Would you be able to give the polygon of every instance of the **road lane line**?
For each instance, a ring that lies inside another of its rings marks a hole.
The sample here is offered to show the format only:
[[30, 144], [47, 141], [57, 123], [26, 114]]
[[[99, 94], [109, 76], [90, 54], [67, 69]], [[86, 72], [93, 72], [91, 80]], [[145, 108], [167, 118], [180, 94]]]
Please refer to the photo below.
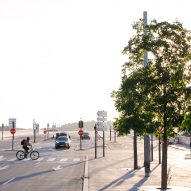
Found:
[[17, 177], [14, 177], [9, 180], [3, 183], [2, 185], [5, 185], [9, 183], [15, 179]]

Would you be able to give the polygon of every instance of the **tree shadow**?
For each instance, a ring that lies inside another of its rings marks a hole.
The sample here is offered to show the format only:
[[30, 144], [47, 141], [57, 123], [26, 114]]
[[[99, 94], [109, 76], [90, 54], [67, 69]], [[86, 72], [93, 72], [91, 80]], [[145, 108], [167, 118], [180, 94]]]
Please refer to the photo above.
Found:
[[[141, 168], [135, 170], [133, 169], [131, 170], [127, 172], [127, 173], [120, 177], [116, 179], [102, 188], [98, 190], [101, 191], [105, 191], [110, 189], [114, 187], [116, 187], [121, 184], [128, 179], [129, 179], [135, 176], [135, 173], [139, 171]], [[134, 183], [132, 187], [127, 189], [127, 191], [138, 191], [141, 186], [147, 181], [149, 177], [144, 177], [136, 183], [135, 184]], [[159, 166], [161, 165], [159, 164], [157, 164], [153, 169], [152, 167], [151, 173]], [[145, 167], [141, 167], [143, 168]]]
[[[137, 171], [138, 170], [130, 170], [129, 172], [113, 181], [102, 188], [98, 190], [101, 191], [105, 191], [111, 189], [111, 187], [115, 187], [121, 184], [128, 179], [129, 179], [133, 177]], [[143, 177], [140, 181], [133, 185], [132, 187], [127, 189], [127, 191], [138, 191], [139, 187], [141, 187], [144, 183], [144, 182], [148, 180], [148, 177]]]

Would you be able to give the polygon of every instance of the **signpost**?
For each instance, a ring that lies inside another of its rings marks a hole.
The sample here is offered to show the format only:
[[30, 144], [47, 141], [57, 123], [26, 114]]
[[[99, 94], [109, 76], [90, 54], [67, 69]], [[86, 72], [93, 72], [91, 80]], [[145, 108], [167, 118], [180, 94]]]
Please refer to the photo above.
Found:
[[96, 123], [94, 127], [95, 133], [95, 158], [97, 158], [97, 127]]
[[84, 133], [82, 129], [81, 128], [78, 132], [78, 133], [80, 136], [80, 150], [82, 150], [82, 138], [81, 138], [83, 134]]
[[2, 124], [2, 140], [3, 142], [3, 138], [4, 128], [4, 124]]
[[16, 118], [9, 118], [9, 126], [11, 129], [10, 128], [10, 132], [12, 135], [12, 151], [14, 147], [14, 135], [16, 132]]
[[80, 136], [80, 150], [82, 150], [82, 137], [83, 133], [84, 133], [82, 129], [84, 126], [84, 124], [82, 120], [81, 121], [81, 117], [79, 123], [78, 121], [78, 126], [80, 129], [78, 132], [78, 133]]
[[103, 110], [104, 111], [99, 111], [97, 112], [98, 118], [97, 117], [98, 122], [97, 123], [97, 128], [96, 126], [97, 130], [102, 130], [103, 132], [103, 157], [105, 157], [105, 131], [104, 122], [108, 119], [106, 118], [107, 116], [107, 112]]

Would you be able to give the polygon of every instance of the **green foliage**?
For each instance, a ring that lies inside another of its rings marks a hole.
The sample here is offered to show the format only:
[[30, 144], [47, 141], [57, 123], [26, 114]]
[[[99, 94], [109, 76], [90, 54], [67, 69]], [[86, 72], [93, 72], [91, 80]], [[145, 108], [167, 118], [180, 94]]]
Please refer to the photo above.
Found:
[[182, 122], [181, 127], [182, 129], [180, 130], [185, 131], [190, 133], [191, 131], [191, 112], [189, 112], [186, 116], [185, 114], [184, 120]]
[[[121, 114], [120, 118], [116, 121], [120, 133], [127, 132], [131, 129], [136, 130], [140, 134], [156, 132], [159, 127], [168, 127], [168, 136], [175, 134], [173, 127], [181, 126], [180, 125], [183, 119], [184, 113], [190, 111], [191, 107], [191, 91], [187, 88], [187, 84], [190, 84], [191, 80], [191, 67], [189, 61], [191, 58], [190, 49], [191, 51], [191, 32], [183, 28], [182, 24], [177, 21], [173, 23], [152, 21], [145, 29], [148, 33], [144, 36], [143, 21], [141, 20], [133, 24], [133, 28], [137, 33], [129, 40], [128, 45], [124, 48], [123, 53], [128, 55], [129, 59], [122, 67], [122, 78], [121, 85], [118, 91], [113, 91], [112, 96], [115, 101], [115, 107]], [[143, 67], [143, 56], [146, 51], [152, 53], [153, 57], [149, 59], [146, 67]], [[126, 71], [130, 71], [127, 76]]]

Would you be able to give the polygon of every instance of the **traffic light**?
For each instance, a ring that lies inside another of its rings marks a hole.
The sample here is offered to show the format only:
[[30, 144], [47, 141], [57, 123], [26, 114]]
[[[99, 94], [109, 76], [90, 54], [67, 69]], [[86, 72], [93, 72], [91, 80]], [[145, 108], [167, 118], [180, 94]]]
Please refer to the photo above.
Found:
[[79, 128], [83, 128], [83, 121], [81, 119], [78, 124], [79, 126]]

